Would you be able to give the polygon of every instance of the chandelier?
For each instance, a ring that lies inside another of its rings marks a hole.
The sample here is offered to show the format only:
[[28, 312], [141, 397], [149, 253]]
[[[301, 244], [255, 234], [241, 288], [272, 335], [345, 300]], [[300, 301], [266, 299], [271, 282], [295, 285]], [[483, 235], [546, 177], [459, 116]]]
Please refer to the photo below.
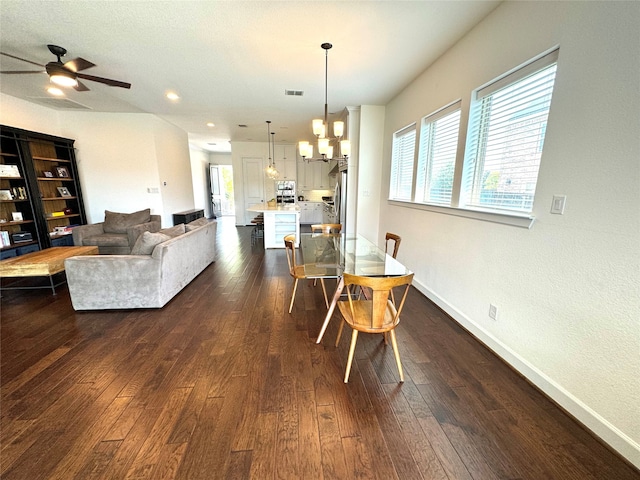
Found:
[[[269, 164], [266, 170], [266, 173], [269, 179], [278, 179], [279, 173], [276, 168], [275, 161], [275, 132], [270, 132], [270, 125], [271, 121], [266, 121], [268, 128], [268, 156]], [[272, 151], [272, 142], [273, 144], [273, 162], [272, 159], [271, 153]]]
[[[314, 119], [312, 122], [312, 130], [317, 139], [317, 150], [320, 158], [313, 158], [313, 154], [314, 146], [307, 141], [300, 141], [298, 145], [299, 154], [304, 160], [311, 161], [347, 160], [351, 152], [351, 148], [350, 141], [342, 138], [344, 134], [344, 122], [340, 121], [333, 122], [333, 138], [328, 138], [329, 130], [328, 115], [327, 92], [328, 66], [328, 51], [332, 48], [332, 44], [328, 43], [324, 43], [320, 46], [325, 50], [325, 92], [324, 119]], [[334, 147], [331, 141], [333, 139], [338, 150], [334, 158]]]

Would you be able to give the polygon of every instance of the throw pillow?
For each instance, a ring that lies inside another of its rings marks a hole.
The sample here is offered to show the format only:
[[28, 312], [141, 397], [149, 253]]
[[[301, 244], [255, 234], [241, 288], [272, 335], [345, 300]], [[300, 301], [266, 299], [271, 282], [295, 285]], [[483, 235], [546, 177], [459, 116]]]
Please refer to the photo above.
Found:
[[159, 230], [159, 233], [162, 233], [171, 237], [175, 237], [184, 234], [186, 230], [185, 229], [185, 225], [183, 224], [179, 224], [172, 227]]
[[187, 224], [187, 226], [191, 226], [191, 229], [197, 228], [208, 224], [209, 220], [205, 217], [201, 217]]
[[148, 231], [144, 231], [138, 238], [131, 252], [132, 255], [151, 255], [155, 247], [159, 244], [170, 239], [171, 237], [162, 233], [158, 232], [154, 233]]
[[127, 228], [136, 225], [149, 222], [150, 220], [150, 208], [129, 214], [125, 213], [112, 212], [105, 209], [105, 220], [103, 226], [104, 233], [127, 233]]

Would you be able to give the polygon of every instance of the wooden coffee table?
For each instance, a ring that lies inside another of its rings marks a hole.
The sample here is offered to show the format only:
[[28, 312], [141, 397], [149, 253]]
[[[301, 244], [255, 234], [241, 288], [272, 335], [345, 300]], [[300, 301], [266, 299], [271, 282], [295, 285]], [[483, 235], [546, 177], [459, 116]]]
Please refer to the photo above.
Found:
[[9, 277], [49, 277], [50, 286], [35, 286], [1, 287], [0, 288], [5, 290], [14, 289], [26, 289], [51, 288], [54, 296], [56, 294], [55, 287], [64, 283], [64, 280], [56, 284], [53, 279], [54, 275], [64, 271], [64, 262], [68, 257], [87, 255], [98, 255], [98, 246], [69, 246], [65, 247], [53, 247], [0, 261], [0, 278]]

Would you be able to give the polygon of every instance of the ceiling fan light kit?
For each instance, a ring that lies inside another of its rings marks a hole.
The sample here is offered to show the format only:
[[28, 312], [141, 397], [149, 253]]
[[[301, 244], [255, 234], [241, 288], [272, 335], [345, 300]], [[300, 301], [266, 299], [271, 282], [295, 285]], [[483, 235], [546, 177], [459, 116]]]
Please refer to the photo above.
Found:
[[[125, 88], [129, 89], [132, 84], [116, 80], [79, 73], [80, 71], [96, 66], [91, 62], [79, 57], [63, 63], [61, 59], [67, 52], [66, 48], [50, 44], [47, 46], [50, 52], [57, 57], [57, 60], [48, 63], [44, 65], [3, 52], [0, 53], [2, 55], [34, 65], [44, 67], [44, 71], [48, 74], [51, 82], [57, 85], [65, 87], [72, 87], [78, 91], [87, 91], [90, 89], [79, 81], [79, 78], [85, 80], [101, 83], [110, 86]], [[30, 74], [43, 73], [43, 70], [33, 71], [2, 71], [1, 74]]]
[[57, 85], [65, 87], [78, 87], [78, 81], [76, 76], [74, 73], [67, 70], [61, 65], [56, 65], [54, 61], [46, 65], [46, 71], [49, 76], [51, 82]]
[[[324, 119], [312, 119], [312, 130], [317, 139], [317, 147], [320, 158], [313, 158], [313, 145], [306, 141], [302, 141], [298, 142], [298, 150], [300, 155], [304, 161], [320, 161], [341, 160], [346, 161], [351, 153], [350, 140], [341, 138], [344, 136], [344, 122], [336, 120], [333, 124], [333, 138], [328, 137], [329, 128], [328, 117], [327, 89], [328, 67], [328, 50], [332, 48], [332, 43], [324, 43], [320, 46], [325, 50], [325, 92]], [[334, 159], [334, 146], [330, 144], [333, 139], [338, 151], [338, 155]]]

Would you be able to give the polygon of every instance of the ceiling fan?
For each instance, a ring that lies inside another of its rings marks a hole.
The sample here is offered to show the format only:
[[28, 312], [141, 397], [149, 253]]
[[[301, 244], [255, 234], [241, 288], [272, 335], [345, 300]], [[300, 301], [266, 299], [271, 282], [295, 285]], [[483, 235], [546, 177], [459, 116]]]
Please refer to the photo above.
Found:
[[79, 73], [80, 71], [96, 66], [93, 63], [79, 57], [64, 63], [60, 59], [67, 53], [66, 49], [58, 46], [49, 44], [47, 46], [50, 52], [57, 57], [57, 61], [53, 61], [44, 65], [3, 52], [0, 53], [2, 55], [38, 66], [46, 68], [45, 70], [17, 71], [0, 71], [0, 74], [23, 74], [46, 73], [49, 75], [51, 82], [67, 87], [72, 87], [78, 91], [87, 91], [90, 89], [78, 80], [81, 79], [102, 83], [111, 86], [125, 88], [129, 89], [132, 84], [116, 80]]

